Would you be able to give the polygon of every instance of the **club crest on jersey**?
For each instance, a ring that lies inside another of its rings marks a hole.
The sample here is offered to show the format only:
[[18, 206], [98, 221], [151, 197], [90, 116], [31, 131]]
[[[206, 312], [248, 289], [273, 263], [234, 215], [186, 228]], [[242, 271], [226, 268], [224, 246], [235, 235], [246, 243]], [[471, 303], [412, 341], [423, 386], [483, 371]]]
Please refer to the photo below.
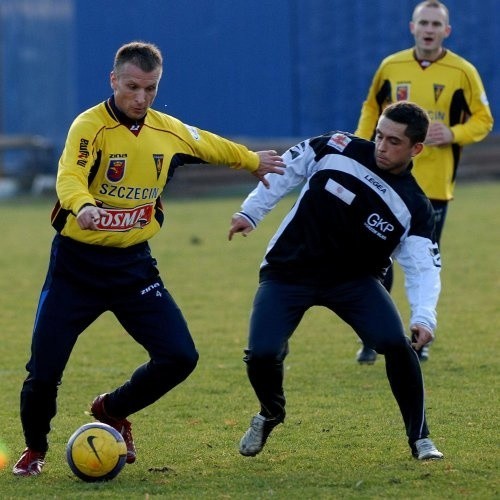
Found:
[[435, 102], [437, 102], [444, 89], [444, 85], [439, 84], [435, 84], [433, 85], [434, 91], [434, 96]]
[[153, 154], [154, 163], [155, 163], [157, 179], [158, 179], [161, 173], [163, 165], [164, 155], [162, 154]]
[[332, 135], [332, 136], [329, 140], [327, 144], [327, 145], [332, 147], [341, 152], [346, 148], [351, 141], [351, 138], [350, 138], [344, 134], [340, 133], [336, 133]]
[[396, 100], [399, 101], [404, 101], [409, 100], [410, 96], [410, 85], [406, 84], [400, 84], [402, 85], [397, 85], [396, 90]]
[[123, 177], [125, 172], [126, 162], [125, 158], [116, 158], [114, 159], [110, 159], [107, 170], [106, 171], [106, 175], [107, 179], [111, 182], [116, 182], [121, 181]]

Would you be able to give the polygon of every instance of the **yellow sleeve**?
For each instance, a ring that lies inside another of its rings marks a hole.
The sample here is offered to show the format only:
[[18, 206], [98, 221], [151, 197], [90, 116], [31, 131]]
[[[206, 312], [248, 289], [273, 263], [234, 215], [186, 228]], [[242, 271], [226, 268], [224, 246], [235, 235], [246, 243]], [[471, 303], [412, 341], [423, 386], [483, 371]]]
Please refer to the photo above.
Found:
[[84, 204], [96, 204], [95, 200], [89, 191], [88, 183], [91, 166], [96, 162], [97, 153], [96, 146], [96, 135], [95, 126], [80, 116], [74, 121], [69, 130], [64, 149], [60, 158], [56, 183], [56, 189], [59, 200], [63, 209], [70, 210], [75, 216]]
[[487, 96], [478, 71], [470, 64], [467, 74], [470, 95], [466, 95], [465, 98], [469, 105], [470, 113], [470, 117], [463, 123], [452, 126], [451, 130], [454, 136], [454, 142], [461, 146], [481, 141], [489, 134], [493, 127], [493, 117], [488, 102]]
[[217, 165], [225, 165], [235, 169], [245, 169], [253, 173], [258, 169], [260, 160], [258, 154], [251, 151], [245, 146], [224, 138], [211, 132], [177, 122], [187, 131], [188, 141], [197, 156], [207, 163]]
[[381, 109], [377, 100], [377, 95], [381, 88], [383, 83], [382, 78], [382, 71], [383, 65], [381, 65], [376, 72], [374, 76], [366, 99], [363, 103], [357, 127], [354, 134], [362, 138], [369, 140], [373, 138], [378, 120], [381, 112]]

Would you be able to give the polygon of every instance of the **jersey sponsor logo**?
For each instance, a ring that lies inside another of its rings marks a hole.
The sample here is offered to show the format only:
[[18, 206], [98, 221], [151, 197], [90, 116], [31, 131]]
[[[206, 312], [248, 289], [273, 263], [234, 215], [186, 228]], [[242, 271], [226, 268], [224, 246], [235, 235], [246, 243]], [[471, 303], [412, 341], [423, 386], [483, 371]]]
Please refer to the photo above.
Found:
[[436, 103], [441, 95], [445, 87], [444, 85], [440, 84], [433, 84], [434, 94], [434, 99]]
[[398, 84], [396, 88], [396, 100], [399, 101], [404, 101], [409, 100], [410, 96], [410, 85], [408, 84]]
[[197, 142], [200, 138], [198, 131], [195, 127], [188, 125], [184, 124], [187, 129], [193, 138], [193, 140], [194, 138]]
[[365, 180], [376, 188], [376, 189], [385, 194], [387, 190], [386, 186], [378, 179], [367, 173], [364, 177]]
[[388, 236], [384, 233], [392, 232], [395, 228], [394, 225], [383, 219], [380, 215], [376, 213], [371, 213], [368, 217], [364, 225], [367, 229], [381, 239], [386, 240]]
[[326, 190], [346, 203], [346, 204], [351, 205], [353, 201], [356, 196], [354, 193], [344, 187], [344, 186], [329, 178], [325, 186]]
[[78, 156], [77, 165], [82, 167], [86, 166], [89, 155], [88, 147], [89, 141], [81, 137], [80, 142]]
[[125, 171], [126, 164], [126, 160], [123, 156], [122, 158], [115, 158], [110, 159], [106, 172], [106, 178], [111, 182], [117, 182], [123, 179]]
[[348, 145], [351, 141], [351, 138], [350, 138], [344, 134], [339, 133], [335, 133], [329, 140], [327, 144], [327, 145], [332, 147], [340, 152], [343, 152], [344, 150]]
[[155, 165], [156, 169], [157, 179], [158, 179], [161, 173], [163, 165], [164, 155], [162, 154], [153, 154], [153, 158]]
[[102, 207], [109, 213], [105, 216], [101, 216], [97, 224], [96, 225], [98, 230], [106, 231], [121, 232], [128, 231], [132, 229], [142, 229], [151, 222], [153, 211], [153, 204], [147, 204], [129, 209], [121, 208], [112, 208]]

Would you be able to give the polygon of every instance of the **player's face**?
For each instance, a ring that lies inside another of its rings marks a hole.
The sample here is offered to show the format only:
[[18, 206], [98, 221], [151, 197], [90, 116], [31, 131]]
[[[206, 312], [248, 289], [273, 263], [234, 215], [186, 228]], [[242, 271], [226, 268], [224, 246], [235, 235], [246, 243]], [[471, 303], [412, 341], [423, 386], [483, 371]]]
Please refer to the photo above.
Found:
[[425, 57], [431, 59], [440, 55], [442, 48], [443, 40], [448, 37], [451, 31], [451, 27], [448, 23], [447, 13], [442, 9], [431, 7], [421, 7], [416, 10], [410, 23], [410, 30], [414, 37], [417, 53], [419, 57]]
[[394, 174], [398, 174], [405, 171], [413, 157], [417, 155], [423, 148], [423, 144], [419, 143], [412, 145], [409, 138], [405, 134], [407, 125], [395, 122], [382, 115], [377, 124], [375, 139], [375, 160], [378, 167], [383, 170]]
[[133, 120], [138, 120], [143, 118], [146, 114], [148, 109], [152, 104], [156, 96], [161, 75], [161, 67], [151, 72], [145, 72], [135, 65], [130, 63], [125, 63], [116, 73], [113, 71], [110, 78], [112, 88], [113, 88], [116, 106], [129, 118]]

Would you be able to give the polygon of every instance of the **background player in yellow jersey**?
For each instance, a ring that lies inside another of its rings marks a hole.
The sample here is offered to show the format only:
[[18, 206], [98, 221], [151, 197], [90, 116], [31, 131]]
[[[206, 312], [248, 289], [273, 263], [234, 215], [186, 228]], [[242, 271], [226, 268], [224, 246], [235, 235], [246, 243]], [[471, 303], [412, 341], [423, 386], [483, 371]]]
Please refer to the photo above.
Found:
[[[359, 121], [355, 134], [366, 139], [373, 138], [377, 121], [383, 109], [392, 102], [406, 100], [415, 102], [427, 111], [432, 119], [426, 139], [424, 151], [414, 159], [413, 175], [431, 202], [435, 211], [436, 241], [439, 245], [449, 201], [453, 198], [456, 173], [462, 146], [480, 141], [492, 130], [493, 120], [484, 88], [478, 72], [472, 64], [443, 46], [443, 42], [451, 33], [448, 9], [442, 2], [430, 0], [416, 4], [410, 24], [410, 30], [415, 40], [415, 46], [388, 56], [381, 63], [375, 74], [366, 99], [363, 104]], [[364, 345], [357, 353], [357, 361], [363, 364], [375, 363], [377, 353], [368, 346]], [[424, 346], [418, 353], [421, 361], [428, 359], [428, 346]], [[392, 267], [386, 276], [385, 285], [390, 292], [392, 284]]]
[[212, 163], [247, 169], [268, 186], [265, 173], [282, 173], [283, 162], [275, 151], [250, 152], [247, 148], [206, 131], [189, 126], [170, 116], [151, 109], [162, 73], [162, 54], [155, 45], [133, 41], [117, 50], [110, 78], [113, 96], [79, 115], [71, 126], [59, 164], [56, 187], [59, 200], [53, 212], [52, 223], [57, 232], [53, 240], [49, 268], [39, 301], [32, 338], [31, 356], [26, 367], [28, 374], [21, 391], [21, 417], [26, 447], [13, 469], [15, 476], [39, 475], [45, 462], [51, 420], [55, 416], [57, 391], [65, 367], [78, 336], [104, 311], [111, 311], [131, 337], [145, 348], [150, 359], [132, 373], [130, 379], [114, 390], [96, 397], [89, 411], [98, 420], [113, 426], [122, 434], [127, 445], [127, 463], [135, 462], [136, 452], [128, 416], [150, 405], [190, 375], [197, 363], [198, 355], [183, 315], [163, 284], [147, 241], [160, 230], [163, 220], [161, 193], [178, 166], [188, 163]]

